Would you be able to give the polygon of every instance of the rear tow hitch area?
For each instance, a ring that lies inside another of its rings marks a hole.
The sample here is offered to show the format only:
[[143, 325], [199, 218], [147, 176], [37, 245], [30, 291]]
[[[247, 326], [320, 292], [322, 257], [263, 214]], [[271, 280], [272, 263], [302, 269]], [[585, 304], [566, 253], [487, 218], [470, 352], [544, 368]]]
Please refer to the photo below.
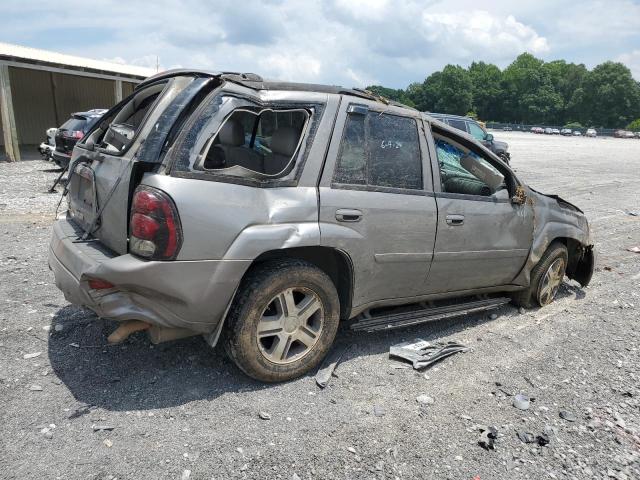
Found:
[[123, 342], [133, 333], [140, 331], [147, 331], [150, 339], [153, 344], [157, 344], [165, 342], [198, 335], [200, 333], [184, 328], [170, 328], [151, 325], [150, 323], [138, 320], [129, 320], [121, 322], [119, 326], [108, 336], [107, 340], [109, 344], [117, 344]]

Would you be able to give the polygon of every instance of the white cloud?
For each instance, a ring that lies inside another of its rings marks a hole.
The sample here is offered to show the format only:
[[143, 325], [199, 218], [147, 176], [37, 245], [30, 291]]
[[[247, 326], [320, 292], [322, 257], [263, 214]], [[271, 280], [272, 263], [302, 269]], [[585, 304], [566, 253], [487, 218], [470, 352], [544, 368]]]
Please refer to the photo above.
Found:
[[606, 3], [588, 0], [570, 0], [561, 7], [553, 0], [539, 0], [535, 3], [500, 0], [485, 3], [469, 0], [273, 0], [245, 0], [241, 2], [182, 0], [158, 0], [151, 9], [143, 0], [96, 0], [88, 7], [85, 0], [65, 0], [65, 16], [60, 16], [58, 6], [44, 0], [35, 0], [16, 6], [11, 2], [0, 3], [0, 17], [4, 20], [0, 40], [97, 58], [155, 67], [157, 56], [162, 69], [177, 66], [233, 71], [251, 71], [270, 78], [362, 86], [373, 82], [399, 88], [423, 78], [448, 63], [467, 65], [474, 60], [484, 60], [504, 67], [520, 53], [527, 51], [547, 59], [562, 58], [591, 65], [626, 54], [630, 55], [625, 62], [637, 62], [634, 52], [640, 40], [640, 6], [629, 0], [610, 0]]
[[640, 81], [640, 49], [638, 49], [630, 52], [619, 55], [615, 60], [623, 63], [628, 66], [631, 71], [633, 76], [636, 80]]
[[494, 58], [513, 58], [524, 51], [539, 54], [549, 51], [549, 46], [546, 38], [541, 36], [532, 28], [518, 21], [511, 15], [504, 18], [498, 17], [485, 11], [474, 11], [446, 14], [423, 12], [422, 23], [423, 31], [427, 41], [452, 50], [457, 58], [467, 60], [468, 58], [482, 56], [490, 52]]

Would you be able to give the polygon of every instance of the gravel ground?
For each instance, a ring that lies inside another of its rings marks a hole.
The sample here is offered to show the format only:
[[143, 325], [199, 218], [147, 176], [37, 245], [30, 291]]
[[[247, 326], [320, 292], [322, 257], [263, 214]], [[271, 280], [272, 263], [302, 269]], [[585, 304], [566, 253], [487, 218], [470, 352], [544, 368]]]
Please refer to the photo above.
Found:
[[[347, 479], [418, 478], [484, 479], [555, 478], [640, 478], [639, 311], [640, 255], [625, 250], [640, 243], [640, 218], [626, 212], [640, 212], [640, 141], [554, 137], [512, 132], [495, 132], [510, 143], [514, 167], [523, 179], [540, 191], [559, 194], [585, 210], [593, 228], [599, 259], [592, 285], [585, 290], [566, 282], [553, 305], [521, 314], [509, 305], [491, 313], [473, 315], [382, 334], [339, 332], [338, 346], [352, 345], [326, 390], [318, 390], [311, 375], [285, 384], [265, 385], [247, 379], [219, 350], [213, 351], [199, 337], [152, 346], [143, 334], [135, 334], [123, 345], [106, 347], [106, 336], [115, 326], [65, 302], [47, 267], [47, 247], [58, 196], [44, 193], [56, 174], [46, 162], [0, 163], [0, 371], [0, 478], [114, 479], [333, 478]], [[456, 340], [473, 347], [420, 374], [388, 358], [389, 345], [418, 337], [438, 341]], [[496, 426], [498, 433], [494, 451], [478, 446], [479, 425]], [[515, 432], [547, 433], [549, 445], [524, 444]], [[530, 408], [524, 412], [511, 406], [515, 392], [533, 397]], [[433, 400], [423, 407], [415, 399], [424, 394]]]

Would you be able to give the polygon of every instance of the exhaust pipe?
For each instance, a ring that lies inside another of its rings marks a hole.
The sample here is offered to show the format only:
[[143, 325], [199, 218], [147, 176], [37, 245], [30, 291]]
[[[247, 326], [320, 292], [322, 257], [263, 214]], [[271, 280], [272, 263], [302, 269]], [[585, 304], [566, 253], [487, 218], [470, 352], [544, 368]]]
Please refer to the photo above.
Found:
[[121, 323], [114, 332], [113, 332], [108, 336], [107, 340], [109, 344], [115, 344], [120, 343], [127, 339], [131, 334], [138, 331], [147, 330], [151, 328], [151, 324], [138, 320], [129, 320]]

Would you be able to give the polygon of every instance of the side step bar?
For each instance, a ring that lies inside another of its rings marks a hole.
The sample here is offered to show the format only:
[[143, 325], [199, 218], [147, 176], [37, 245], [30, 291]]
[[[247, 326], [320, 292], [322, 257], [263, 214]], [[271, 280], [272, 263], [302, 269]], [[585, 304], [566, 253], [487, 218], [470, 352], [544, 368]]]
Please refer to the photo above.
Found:
[[375, 316], [361, 320], [350, 326], [352, 330], [360, 331], [363, 330], [369, 332], [399, 328], [442, 319], [458, 316], [470, 313], [492, 309], [499, 307], [510, 302], [510, 298], [506, 297], [477, 300], [453, 305], [426, 308], [421, 310], [379, 316]]

